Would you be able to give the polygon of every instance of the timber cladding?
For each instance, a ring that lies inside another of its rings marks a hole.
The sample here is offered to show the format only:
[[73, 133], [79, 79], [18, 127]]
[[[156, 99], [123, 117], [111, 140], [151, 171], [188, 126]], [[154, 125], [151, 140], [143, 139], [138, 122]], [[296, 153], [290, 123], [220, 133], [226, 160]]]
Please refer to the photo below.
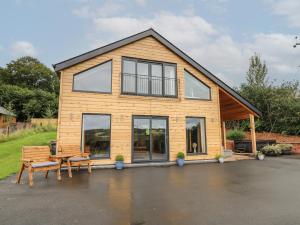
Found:
[[[82, 113], [88, 113], [111, 114], [111, 148], [110, 159], [103, 159], [94, 161], [94, 164], [109, 164], [114, 163], [116, 154], [122, 154], [125, 158], [125, 163], [131, 163], [132, 141], [132, 116], [137, 115], [141, 115], [164, 116], [168, 117], [169, 127], [169, 160], [176, 160], [176, 154], [180, 151], [186, 152], [186, 117], [206, 117], [207, 155], [200, 155], [186, 156], [186, 160], [201, 159], [212, 159], [221, 149], [221, 130], [219, 96], [218, 86], [203, 75], [197, 70], [152, 37], [147, 37], [112, 51], [89, 60], [65, 69], [61, 71], [60, 80], [59, 114], [58, 121], [58, 145], [67, 144], [80, 144], [81, 140], [81, 135]], [[161, 61], [173, 63], [177, 64], [178, 94], [178, 98], [167, 98], [161, 97], [121, 95], [121, 73], [122, 57], [130, 57], [156, 61]], [[73, 75], [108, 60], [112, 60], [112, 93], [108, 94], [100, 93], [96, 93], [76, 92], [72, 91]], [[196, 76], [207, 85], [211, 88], [211, 100], [195, 100], [185, 99], [184, 94], [184, 68]]]

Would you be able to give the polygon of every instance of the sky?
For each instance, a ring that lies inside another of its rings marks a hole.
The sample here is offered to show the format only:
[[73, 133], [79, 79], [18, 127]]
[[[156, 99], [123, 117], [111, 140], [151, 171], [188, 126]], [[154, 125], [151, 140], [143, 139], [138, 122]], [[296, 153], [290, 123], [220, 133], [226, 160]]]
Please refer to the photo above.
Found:
[[236, 86], [245, 81], [245, 77], [249, 64], [249, 58], [256, 53], [267, 63], [269, 79], [278, 83], [282, 81], [300, 80], [300, 46], [293, 48], [296, 35], [300, 35], [300, 0], [168, 0], [56, 0], [1, 0], [0, 17], [0, 66], [4, 66], [10, 61], [22, 56], [28, 55], [36, 57], [43, 63], [52, 68], [51, 65], [101, 46], [118, 40], [150, 28], [153, 28], [207, 69], [231, 86]]

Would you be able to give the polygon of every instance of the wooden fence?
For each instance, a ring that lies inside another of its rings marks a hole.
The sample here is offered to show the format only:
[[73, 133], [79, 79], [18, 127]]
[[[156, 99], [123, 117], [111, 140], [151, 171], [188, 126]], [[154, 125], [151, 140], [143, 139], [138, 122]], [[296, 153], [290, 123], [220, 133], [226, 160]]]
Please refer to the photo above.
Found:
[[34, 126], [39, 126], [52, 125], [57, 126], [57, 121], [59, 120], [55, 119], [49, 118], [51, 119], [45, 118], [32, 118], [31, 121], [31, 125]]

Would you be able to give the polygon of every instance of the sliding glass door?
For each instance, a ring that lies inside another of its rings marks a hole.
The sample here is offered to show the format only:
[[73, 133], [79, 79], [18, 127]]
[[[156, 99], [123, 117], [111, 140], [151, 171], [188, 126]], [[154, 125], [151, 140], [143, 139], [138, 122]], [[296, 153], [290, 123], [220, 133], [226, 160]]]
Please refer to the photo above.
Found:
[[166, 117], [160, 117], [134, 116], [133, 119], [133, 162], [152, 161], [166, 161], [168, 158], [167, 137], [168, 139], [168, 122]]

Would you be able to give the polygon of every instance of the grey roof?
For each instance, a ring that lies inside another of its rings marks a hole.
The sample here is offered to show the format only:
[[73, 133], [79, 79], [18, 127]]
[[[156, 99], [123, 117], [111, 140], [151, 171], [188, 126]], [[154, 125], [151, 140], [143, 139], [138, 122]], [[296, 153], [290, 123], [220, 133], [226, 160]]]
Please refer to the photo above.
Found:
[[118, 48], [139, 40], [149, 36], [153, 37], [168, 48], [170, 50], [179, 56], [197, 69], [211, 80], [221, 87], [223, 89], [232, 96], [238, 100], [261, 117], [262, 113], [254, 105], [249, 102], [230, 87], [194, 60], [181, 50], [174, 45], [161, 35], [153, 29], [151, 28], [147, 30], [128, 37], [96, 49], [77, 56], [58, 63], [53, 65], [54, 71], [58, 72], [64, 69], [90, 59]]
[[9, 111], [3, 107], [0, 106], [0, 114], [12, 116], [15, 116], [15, 114]]

